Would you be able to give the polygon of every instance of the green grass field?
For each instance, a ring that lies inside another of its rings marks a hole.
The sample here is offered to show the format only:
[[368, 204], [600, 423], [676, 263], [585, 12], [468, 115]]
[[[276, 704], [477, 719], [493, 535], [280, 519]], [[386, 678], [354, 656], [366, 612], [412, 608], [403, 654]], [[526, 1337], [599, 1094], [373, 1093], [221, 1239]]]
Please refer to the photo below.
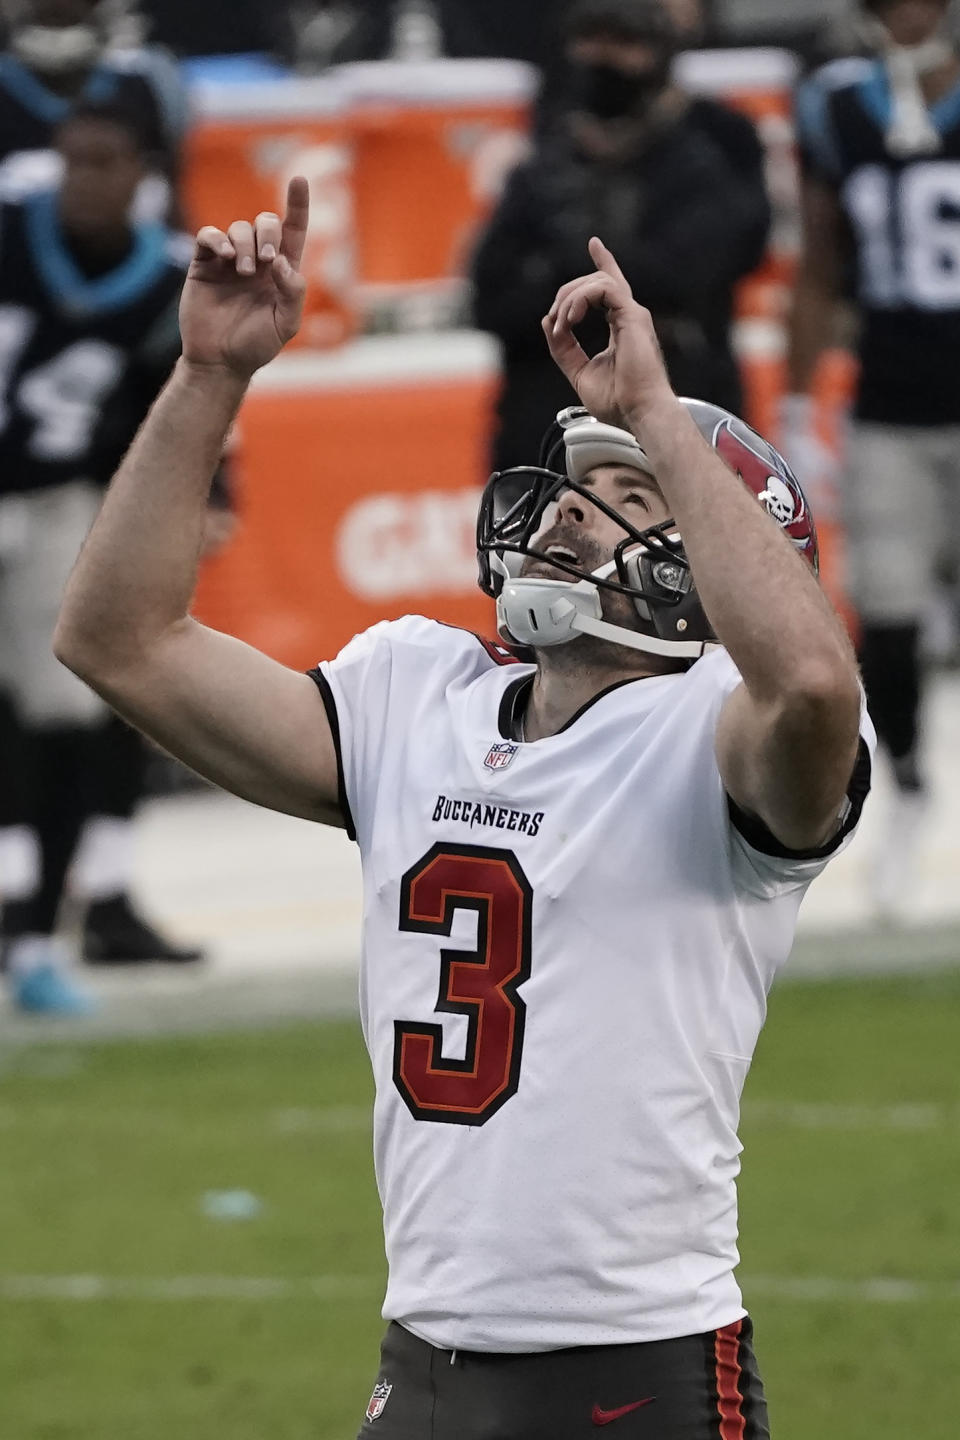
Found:
[[[252, 1034], [13, 1051], [0, 1062], [0, 1440], [353, 1440], [375, 1375], [383, 1260], [369, 1146], [370, 1078], [356, 1025], [328, 1024]], [[755, 1322], [777, 1440], [957, 1440], [960, 1408], [960, 973], [908, 979], [785, 985], [777, 994], [745, 1098], [742, 1281]], [[260, 1197], [262, 1210], [249, 1219], [214, 1219], [204, 1211], [206, 1193], [242, 1190]]]

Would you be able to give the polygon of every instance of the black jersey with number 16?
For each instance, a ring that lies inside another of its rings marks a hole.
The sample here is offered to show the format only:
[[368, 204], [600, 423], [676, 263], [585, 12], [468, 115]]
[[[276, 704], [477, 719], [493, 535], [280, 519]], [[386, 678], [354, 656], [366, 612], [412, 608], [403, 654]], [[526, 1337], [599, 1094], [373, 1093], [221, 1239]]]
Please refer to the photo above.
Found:
[[801, 151], [807, 172], [835, 190], [851, 234], [858, 304], [862, 321], [859, 349], [862, 373], [855, 413], [860, 419], [909, 425], [960, 424], [960, 139], [960, 84], [929, 109], [939, 144], [931, 153], [900, 158], [889, 151], [886, 139], [893, 105], [886, 67], [881, 61], [854, 59], [834, 62], [817, 72], [799, 91], [797, 113]]

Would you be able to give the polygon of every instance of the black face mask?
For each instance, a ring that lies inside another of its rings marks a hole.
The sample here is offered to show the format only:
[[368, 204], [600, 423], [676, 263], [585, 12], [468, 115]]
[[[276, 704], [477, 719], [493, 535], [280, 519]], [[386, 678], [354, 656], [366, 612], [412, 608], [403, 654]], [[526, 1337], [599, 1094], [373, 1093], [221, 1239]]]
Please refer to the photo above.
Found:
[[577, 105], [601, 120], [613, 120], [627, 116], [642, 117], [665, 88], [668, 80], [669, 66], [669, 62], [641, 74], [633, 74], [611, 65], [578, 63], [574, 67], [575, 85], [574, 92]]

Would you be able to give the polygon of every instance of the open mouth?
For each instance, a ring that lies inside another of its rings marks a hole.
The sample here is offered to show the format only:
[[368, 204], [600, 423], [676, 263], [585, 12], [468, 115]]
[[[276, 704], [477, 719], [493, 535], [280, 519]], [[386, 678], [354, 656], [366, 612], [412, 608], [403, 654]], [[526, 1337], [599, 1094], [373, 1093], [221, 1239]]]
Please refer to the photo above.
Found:
[[574, 583], [590, 570], [593, 556], [589, 546], [582, 555], [573, 545], [559, 541], [553, 541], [545, 544], [535, 539], [531, 543], [536, 552], [525, 560], [522, 574]]
[[580, 566], [580, 557], [569, 547], [558, 544], [551, 544], [542, 552], [548, 559], [576, 566]]
[[568, 545], [552, 544], [542, 549], [537, 546], [537, 557], [530, 556], [525, 560], [522, 574], [530, 576], [539, 576], [554, 580], [575, 581], [581, 572], [581, 559]]

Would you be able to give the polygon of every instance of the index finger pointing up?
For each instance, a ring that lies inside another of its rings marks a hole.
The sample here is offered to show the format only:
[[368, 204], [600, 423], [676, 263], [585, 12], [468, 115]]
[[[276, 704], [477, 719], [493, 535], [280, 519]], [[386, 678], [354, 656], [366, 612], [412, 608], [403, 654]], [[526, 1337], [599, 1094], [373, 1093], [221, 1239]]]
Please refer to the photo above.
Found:
[[308, 180], [298, 175], [291, 180], [288, 189], [286, 214], [283, 222], [281, 252], [295, 269], [299, 269], [305, 246], [309, 224], [310, 196]]
[[612, 253], [597, 236], [593, 236], [589, 242], [589, 252], [598, 270], [603, 270], [615, 277], [625, 281], [625, 277]]

